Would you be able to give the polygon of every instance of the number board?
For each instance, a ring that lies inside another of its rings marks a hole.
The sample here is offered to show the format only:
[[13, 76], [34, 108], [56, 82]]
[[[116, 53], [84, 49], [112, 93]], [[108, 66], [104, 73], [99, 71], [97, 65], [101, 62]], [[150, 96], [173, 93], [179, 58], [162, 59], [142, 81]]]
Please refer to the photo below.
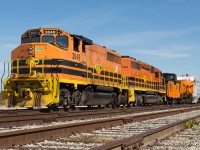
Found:
[[57, 34], [57, 30], [44, 30], [44, 34]]
[[31, 32], [30, 30], [30, 35], [33, 36], [40, 35], [40, 32], [37, 30], [32, 30]]

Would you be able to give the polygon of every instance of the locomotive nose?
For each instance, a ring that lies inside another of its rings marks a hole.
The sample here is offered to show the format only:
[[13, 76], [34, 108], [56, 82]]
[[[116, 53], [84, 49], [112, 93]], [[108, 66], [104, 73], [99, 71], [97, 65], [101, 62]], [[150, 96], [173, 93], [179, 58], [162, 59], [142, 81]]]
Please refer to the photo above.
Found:
[[26, 59], [31, 58], [35, 56], [35, 48], [32, 44], [26, 43], [28, 44], [23, 44], [18, 47], [17, 49], [13, 50], [12, 55], [12, 59], [14, 60], [19, 59], [23, 59], [21, 58]]

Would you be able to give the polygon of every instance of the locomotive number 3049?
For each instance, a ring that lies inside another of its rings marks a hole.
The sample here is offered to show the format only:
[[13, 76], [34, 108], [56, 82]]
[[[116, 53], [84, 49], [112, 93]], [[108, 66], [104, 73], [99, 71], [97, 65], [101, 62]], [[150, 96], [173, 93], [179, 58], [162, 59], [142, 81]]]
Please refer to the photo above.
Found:
[[72, 59], [77, 60], [81, 61], [80, 60], [80, 54], [74, 53], [72, 53]]

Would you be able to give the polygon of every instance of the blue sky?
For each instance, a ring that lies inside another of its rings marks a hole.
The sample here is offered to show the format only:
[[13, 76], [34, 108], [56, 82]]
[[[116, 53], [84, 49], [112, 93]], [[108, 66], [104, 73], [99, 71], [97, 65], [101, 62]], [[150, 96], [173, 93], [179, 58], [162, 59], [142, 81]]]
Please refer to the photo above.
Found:
[[11, 51], [20, 44], [20, 37], [27, 29], [42, 27], [57, 27], [62, 29], [71, 33], [83, 35], [91, 39], [96, 43], [107, 47], [107, 48], [115, 50], [123, 55], [129, 55], [137, 59], [148, 63], [160, 69], [164, 72], [172, 72], [178, 75], [189, 73], [200, 77], [200, 21], [200, 0], [122, 0], [70, 0], [59, 0], [55, 1], [51, 0], [38, 0], [30, 1], [24, 0], [14, 1], [9, 0], [5, 1], [1, 1], [0, 8], [0, 48], [1, 52], [0, 63], [1, 66], [0, 71], [3, 72], [3, 62], [10, 59]]

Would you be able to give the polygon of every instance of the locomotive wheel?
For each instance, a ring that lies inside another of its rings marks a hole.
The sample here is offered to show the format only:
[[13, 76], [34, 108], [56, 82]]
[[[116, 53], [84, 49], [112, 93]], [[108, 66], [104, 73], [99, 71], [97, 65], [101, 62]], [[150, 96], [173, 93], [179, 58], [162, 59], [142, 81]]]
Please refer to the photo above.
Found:
[[73, 92], [72, 95], [72, 103], [74, 103], [74, 105], [79, 105], [80, 104], [81, 96], [81, 92], [78, 90], [77, 90]]
[[137, 106], [138, 106], [138, 97], [136, 93], [135, 96], [135, 100], [134, 105]]
[[70, 108], [73, 110], [77, 109], [76, 108], [74, 104], [70, 104]]
[[65, 108], [70, 105], [71, 98], [71, 94], [69, 90], [65, 89], [61, 89], [60, 92], [60, 100], [59, 104], [63, 106]]
[[41, 93], [36, 93], [35, 96], [35, 101], [34, 106], [36, 107], [40, 107], [41, 105]]
[[117, 105], [123, 104], [124, 98], [122, 94], [119, 94], [118, 97], [118, 104]]
[[158, 96], [157, 105], [159, 105], [163, 104], [163, 98], [160, 96]]
[[124, 95], [124, 99], [122, 105], [123, 103], [123, 107], [124, 106], [128, 104], [128, 94], [127, 91]]
[[79, 104], [82, 105], [88, 105], [87, 102], [89, 98], [90, 100], [91, 94], [93, 91], [92, 87], [89, 86], [85, 88], [82, 92], [82, 94], [80, 94], [80, 100]]
[[14, 99], [14, 95], [11, 95], [9, 99], [8, 100], [8, 107], [12, 107], [13, 105]]
[[135, 106], [139, 106], [143, 104], [143, 96], [141, 95], [137, 95], [136, 93], [135, 98]]

